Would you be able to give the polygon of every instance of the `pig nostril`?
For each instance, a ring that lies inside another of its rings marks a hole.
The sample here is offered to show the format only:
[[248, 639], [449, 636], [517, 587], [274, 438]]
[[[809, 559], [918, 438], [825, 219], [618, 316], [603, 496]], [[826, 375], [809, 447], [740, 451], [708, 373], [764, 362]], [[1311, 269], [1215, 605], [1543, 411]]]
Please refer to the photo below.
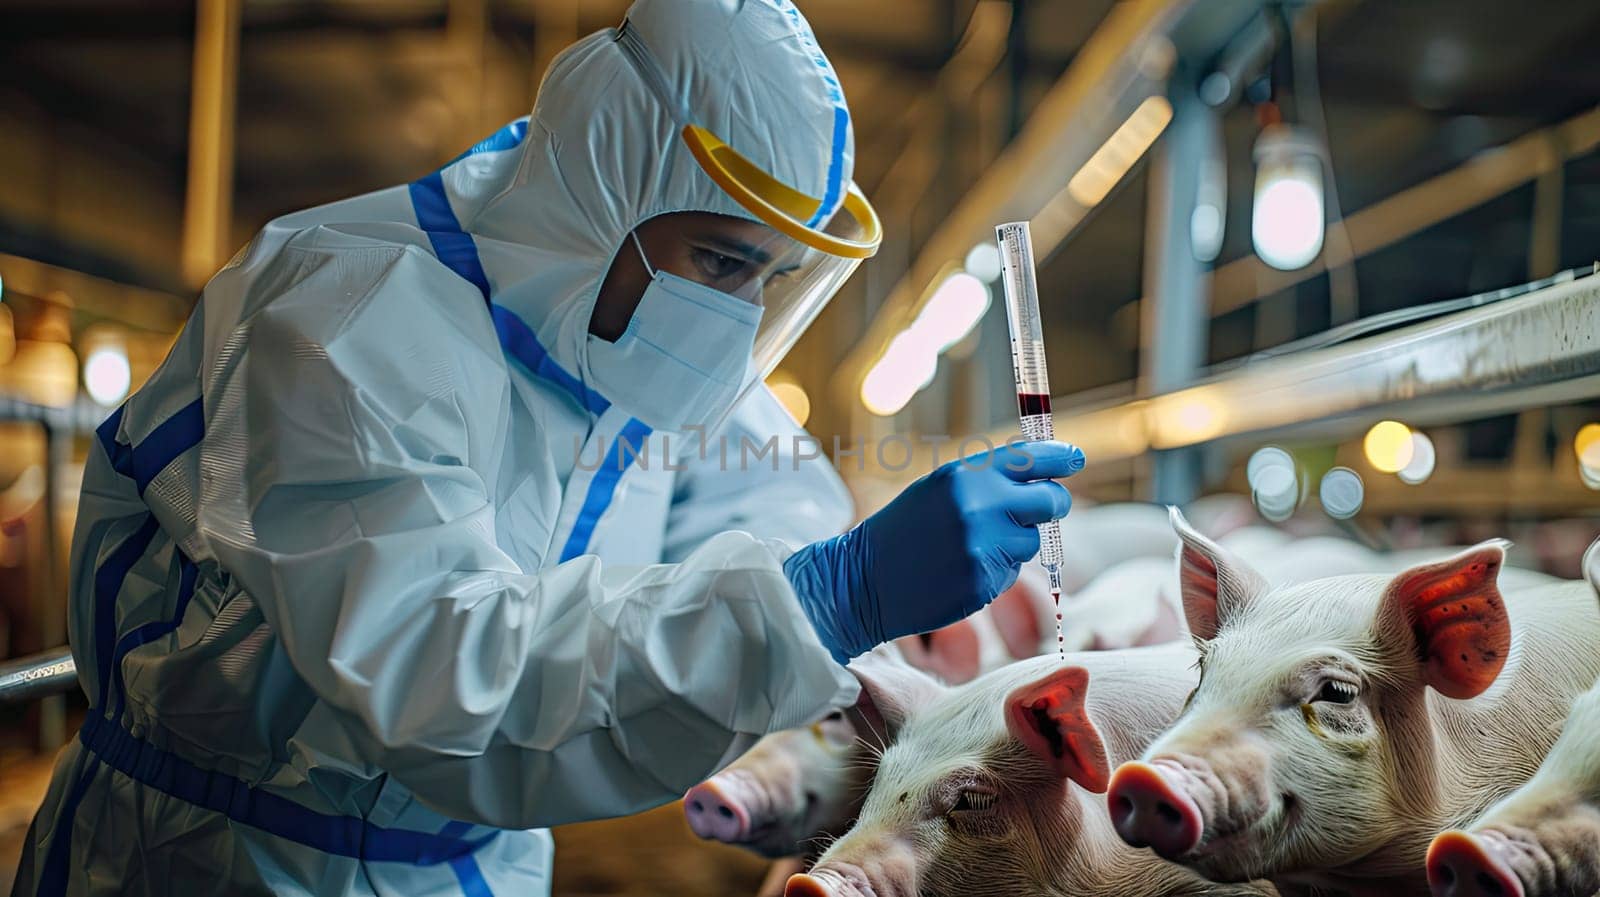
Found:
[[1118, 796], [1116, 799], [1116, 805], [1119, 812], [1124, 815], [1132, 815], [1134, 808], [1133, 803], [1131, 799], [1125, 796]]
[[698, 800], [690, 801], [690, 807], [693, 812], [697, 813], [703, 813], [705, 809], [702, 803]]
[[1155, 808], [1157, 813], [1163, 821], [1170, 825], [1178, 825], [1181, 821], [1182, 817], [1177, 808], [1168, 803], [1163, 801], [1158, 801]]
[[734, 814], [730, 807], [724, 806], [719, 806], [717, 812], [723, 817], [729, 819], [734, 818]]
[[1438, 877], [1442, 886], [1447, 889], [1453, 888], [1456, 877], [1454, 869], [1447, 865], [1442, 865], [1438, 871]]
[[1497, 879], [1486, 872], [1480, 871], [1475, 876], [1476, 882], [1483, 893], [1489, 895], [1504, 895], [1505, 889]]

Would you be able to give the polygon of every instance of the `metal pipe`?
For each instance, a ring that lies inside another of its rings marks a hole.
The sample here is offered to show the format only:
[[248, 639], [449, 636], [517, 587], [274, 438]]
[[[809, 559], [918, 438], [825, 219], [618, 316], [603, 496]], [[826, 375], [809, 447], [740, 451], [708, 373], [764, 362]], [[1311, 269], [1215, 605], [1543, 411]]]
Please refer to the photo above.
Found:
[[1213, 53], [1260, 10], [1259, 0], [1136, 0], [1116, 5], [1078, 53], [1068, 70], [1037, 104], [1021, 132], [929, 236], [909, 270], [901, 276], [855, 348], [838, 366], [834, 386], [839, 396], [853, 400], [861, 378], [891, 340], [920, 311], [916, 304], [938, 272], [953, 261], [960, 261], [974, 244], [990, 238], [995, 221], [1031, 219], [1038, 257], [1047, 257], [1084, 218], [1089, 210], [1073, 202], [1051, 204], [1071, 178], [1143, 101], [1161, 90], [1166, 73], [1160, 70], [1165, 59], [1197, 52]]
[[[1600, 398], [1600, 273], [1576, 277], [1570, 272], [1535, 290], [1403, 328], [1327, 347], [1309, 349], [1209, 373], [1192, 386], [1151, 397], [1107, 399], [1108, 390], [1125, 391], [1125, 385], [1054, 399], [1056, 433], [1084, 449], [1095, 471], [1116, 471], [1111, 462], [1137, 458], [1149, 451], [1210, 444], [1251, 444], [1265, 438], [1344, 439], [1384, 416], [1398, 417], [1415, 426], [1439, 425], [1526, 408]], [[914, 471], [928, 469], [924, 452], [896, 471], [873, 471], [882, 483], [909, 479]], [[1012, 428], [1000, 427], [985, 434], [993, 443], [1010, 437]]]
[[0, 704], [19, 703], [37, 698], [62, 695], [77, 687], [77, 673], [75, 663], [68, 648], [63, 647], [36, 654], [0, 662]]
[[[1165, 141], [1158, 147], [1152, 163], [1148, 205], [1144, 280], [1147, 300], [1141, 304], [1140, 394], [1168, 393], [1194, 383], [1206, 362], [1209, 327], [1209, 281], [1194, 249], [1192, 222], [1208, 154], [1216, 152], [1220, 123], [1218, 111], [1201, 102], [1187, 76], [1175, 75], [1172, 81], [1173, 118]], [[1151, 460], [1151, 499], [1166, 504], [1184, 504], [1198, 495], [1200, 484], [1199, 451], [1184, 446], [1156, 452]]]
[[227, 257], [232, 215], [235, 110], [241, 0], [200, 0], [197, 8], [191, 108], [189, 162], [182, 253], [182, 277], [192, 288], [204, 285]]
[[[61, 470], [70, 459], [72, 434], [45, 423], [45, 483], [43, 497], [43, 539], [44, 573], [41, 579], [40, 615], [41, 645], [62, 644], [66, 639], [66, 589], [61, 575], [65, 565], [62, 561], [58, 533], [58, 510]], [[41, 701], [38, 718], [37, 743], [41, 752], [52, 753], [64, 743], [66, 736], [66, 707], [62, 696], [52, 695]]]

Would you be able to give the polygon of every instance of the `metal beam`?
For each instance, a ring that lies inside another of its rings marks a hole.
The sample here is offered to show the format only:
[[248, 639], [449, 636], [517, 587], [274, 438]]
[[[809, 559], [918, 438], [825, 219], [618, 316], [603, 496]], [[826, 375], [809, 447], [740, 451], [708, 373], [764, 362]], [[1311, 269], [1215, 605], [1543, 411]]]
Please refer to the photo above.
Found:
[[0, 662], [0, 704], [18, 703], [38, 698], [61, 695], [77, 686], [76, 666], [68, 648], [63, 647], [37, 654]]
[[[38, 584], [37, 607], [41, 646], [64, 644], [67, 639], [67, 586], [61, 574], [67, 568], [62, 558], [59, 534], [58, 507], [60, 500], [62, 470], [72, 458], [73, 434], [69, 431], [45, 426], [44, 464], [45, 484], [42, 500], [42, 549], [44, 570]], [[41, 702], [37, 730], [37, 748], [44, 753], [52, 753], [61, 747], [66, 737], [66, 706], [62, 696], [52, 695]]]
[[975, 243], [991, 239], [995, 222], [1032, 218], [1034, 239], [1041, 258], [1050, 254], [1089, 211], [1069, 201], [1052, 202], [1071, 177], [1143, 100], [1162, 89], [1165, 73], [1156, 62], [1189, 44], [1207, 41], [1217, 32], [1229, 38], [1260, 8], [1257, 0], [1132, 0], [1114, 7], [1075, 58], [1071, 66], [1036, 106], [1025, 128], [958, 203], [893, 288], [865, 334], [840, 365], [833, 386], [841, 401], [852, 401], [861, 377], [890, 340], [914, 318], [932, 280], [949, 262], [961, 260]]
[[200, 287], [216, 272], [230, 252], [232, 214], [234, 129], [241, 0], [200, 0], [197, 9], [191, 109], [190, 144], [181, 269], [184, 280], [192, 287]]
[[[1170, 95], [1174, 114], [1166, 136], [1152, 161], [1148, 206], [1144, 279], [1148, 300], [1141, 305], [1140, 394], [1171, 392], [1195, 382], [1206, 362], [1209, 327], [1209, 281], [1194, 246], [1192, 221], [1199, 197], [1201, 174], [1220, 144], [1220, 115], [1200, 100], [1188, 76], [1175, 77]], [[1165, 504], [1183, 504], [1197, 497], [1200, 484], [1200, 456], [1191, 448], [1176, 448], [1157, 452], [1151, 459], [1151, 499]]]
[[[1082, 448], [1092, 462], [1078, 480], [1125, 477], [1130, 471], [1126, 464], [1152, 451], [1203, 445], [1251, 447], [1266, 439], [1345, 440], [1382, 417], [1396, 417], [1416, 426], [1437, 426], [1534, 407], [1600, 398], [1600, 272], [1403, 329], [1325, 349], [1309, 350], [1239, 366], [1206, 378], [1191, 387], [1146, 398], [1127, 399], [1130, 384], [1118, 384], [1081, 395], [1055, 398], [1055, 433]], [[899, 468], [863, 470], [880, 483], [892, 484], [929, 469], [929, 453], [920, 451]], [[1014, 426], [997, 428], [981, 436], [996, 444], [1015, 437]]]
[[[1565, 160], [1586, 154], [1600, 147], [1600, 106], [1557, 125], [1534, 132], [1505, 145], [1481, 152], [1463, 165], [1369, 206], [1345, 218], [1353, 259], [1375, 252], [1431, 226], [1484, 203], [1563, 165]], [[1319, 275], [1326, 270], [1322, 258], [1296, 271], [1278, 271], [1251, 255], [1218, 267], [1213, 276], [1212, 316], [1220, 316]]]
[[148, 331], [170, 333], [180, 328], [190, 311], [193, 301], [171, 293], [128, 284], [14, 255], [0, 253], [0, 268], [7, 293], [42, 299], [59, 290], [71, 297], [74, 311]]
[[1109, 406], [1084, 407], [1068, 398], [1057, 400], [1056, 433], [1081, 446], [1096, 463], [1132, 457], [1154, 449], [1170, 449], [1235, 438], [1258, 438], [1263, 434], [1342, 433], [1388, 414], [1424, 426], [1540, 405], [1600, 397], [1600, 276], [1589, 276], [1394, 332], [1327, 349], [1308, 351], [1239, 367], [1182, 390]]

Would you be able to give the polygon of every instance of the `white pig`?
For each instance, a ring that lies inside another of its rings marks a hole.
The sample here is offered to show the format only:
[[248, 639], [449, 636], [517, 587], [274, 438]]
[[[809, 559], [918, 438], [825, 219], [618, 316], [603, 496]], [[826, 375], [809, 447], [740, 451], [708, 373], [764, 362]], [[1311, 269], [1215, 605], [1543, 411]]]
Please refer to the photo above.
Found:
[[[768, 857], [813, 856], [819, 839], [835, 836], [850, 826], [871, 779], [874, 755], [842, 712], [833, 713], [813, 725], [769, 734], [723, 770], [686, 792], [681, 805], [690, 828], [698, 837], [742, 847]], [[960, 683], [1011, 661], [999, 624], [990, 616], [1005, 607], [998, 601], [979, 614], [928, 635], [910, 637], [878, 649], [878, 654], [908, 663], [947, 682]]]
[[699, 837], [743, 847], [764, 856], [775, 858], [806, 853], [813, 839], [825, 833], [837, 834], [849, 826], [871, 773], [863, 764], [871, 755], [860, 748], [853, 726], [839, 710], [811, 726], [781, 731], [764, 737], [734, 762], [684, 795], [683, 809], [690, 828]]
[[1165, 513], [1159, 505], [1136, 503], [1115, 503], [1088, 508], [1063, 518], [1059, 523], [1063, 542], [1063, 584], [1066, 591], [1074, 593], [1111, 566], [1136, 557], [1169, 556], [1177, 544], [1165, 520]]
[[1108, 798], [1113, 822], [1123, 837], [1221, 882], [1269, 878], [1282, 889], [1333, 888], [1357, 895], [1420, 893], [1425, 887], [1425, 854], [1433, 833], [1465, 822], [1531, 776], [1550, 747], [1567, 706], [1600, 674], [1600, 613], [1585, 583], [1565, 584], [1502, 596], [1496, 582], [1504, 556], [1503, 543], [1489, 542], [1442, 561], [1410, 568], [1394, 576], [1343, 576], [1273, 589], [1246, 564], [1195, 532], [1175, 510], [1172, 520], [1183, 542], [1179, 565], [1185, 614], [1200, 651], [1200, 681], [1183, 716], [1136, 761], [1117, 769]]
[[[1584, 897], [1600, 892], [1600, 686], [1599, 682], [1575, 702], [1558, 740], [1534, 777], [1524, 786], [1491, 808], [1465, 831], [1452, 830], [1436, 837], [1428, 855], [1428, 877], [1435, 897], [1553, 897], [1569, 895]], [[1583, 556], [1583, 570], [1594, 591], [1600, 595], [1600, 541], [1596, 541]]]
[[915, 670], [868, 656], [851, 665], [864, 687], [860, 710], [889, 741], [855, 827], [827, 849], [811, 872], [789, 879], [787, 897], [995, 897], [1017, 895], [1152, 897], [1156, 895], [1261, 894], [1256, 888], [1214, 885], [1121, 843], [1107, 820], [1103, 794], [1112, 763], [1133, 756], [1174, 717], [1193, 682], [1193, 650], [1185, 643], [1160, 647], [1069, 655], [1065, 664], [1054, 654], [1018, 662], [959, 687], [946, 687]]

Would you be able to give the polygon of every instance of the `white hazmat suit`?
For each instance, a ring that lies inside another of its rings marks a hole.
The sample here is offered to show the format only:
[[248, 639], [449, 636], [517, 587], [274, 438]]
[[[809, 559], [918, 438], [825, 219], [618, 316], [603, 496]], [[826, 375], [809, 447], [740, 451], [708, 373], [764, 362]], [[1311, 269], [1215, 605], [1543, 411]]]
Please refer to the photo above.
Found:
[[[826, 462], [788, 457], [725, 471], [615, 406], [587, 377], [587, 325], [600, 282], [631, 229], [659, 213], [694, 210], [746, 216], [675, 146], [687, 116], [813, 197], [849, 180], [852, 141], [835, 79], [800, 16], [786, 0], [639, 0], [624, 26], [583, 39], [552, 64], [534, 110], [430, 177], [275, 220], [212, 281], [165, 365], [105, 423], [89, 460], [73, 547], [71, 640], [91, 709], [79, 739], [64, 753], [23, 855], [17, 894], [538, 894], [548, 892], [552, 842], [540, 826], [629, 813], [671, 800], [769, 732], [805, 723], [854, 699], [855, 681], [831, 659], [796, 602], [781, 565], [792, 549], [849, 524], [848, 496]], [[733, 445], [797, 433], [769, 393], [751, 391], [725, 426]]]

